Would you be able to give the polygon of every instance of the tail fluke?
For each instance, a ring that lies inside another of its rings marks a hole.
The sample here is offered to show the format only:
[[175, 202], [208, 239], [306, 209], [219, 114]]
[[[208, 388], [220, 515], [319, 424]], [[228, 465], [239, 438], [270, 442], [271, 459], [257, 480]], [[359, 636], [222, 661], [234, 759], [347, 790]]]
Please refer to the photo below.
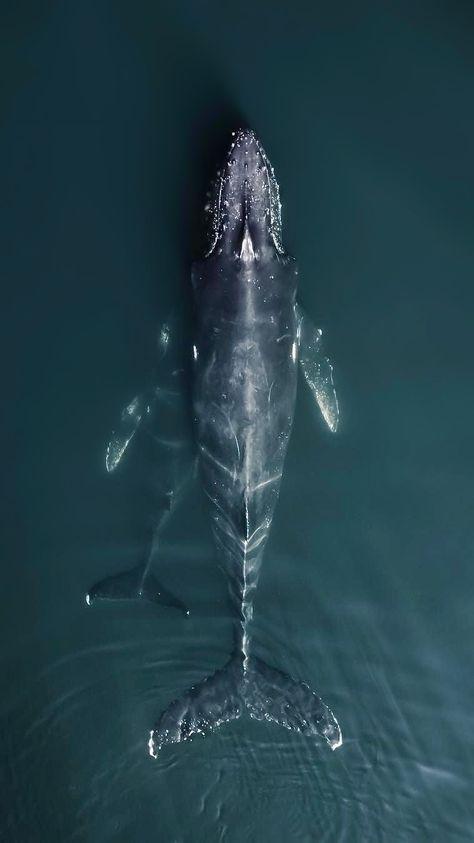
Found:
[[183, 742], [196, 734], [205, 734], [232, 720], [236, 719], [246, 712], [251, 718], [274, 722], [283, 727], [311, 737], [322, 737], [333, 750], [342, 745], [341, 730], [335, 717], [328, 707], [307, 684], [293, 679], [285, 673], [270, 667], [258, 658], [236, 655], [223, 668], [193, 687], [166, 709], [154, 730], [150, 732], [149, 753], [155, 758], [160, 749], [167, 744]]
[[322, 737], [333, 750], [342, 745], [342, 735], [338, 722], [331, 710], [313, 690], [304, 682], [295, 680], [283, 672], [269, 666], [260, 659], [250, 658], [250, 662], [246, 701], [249, 714], [253, 719], [272, 721], [285, 728], [312, 737]]
[[242, 696], [241, 682], [242, 678], [242, 658], [234, 657], [224, 667], [191, 688], [180, 698], [171, 703], [162, 715], [156, 728], [150, 732], [149, 747], [150, 756], [157, 757], [157, 753], [164, 745], [188, 740], [195, 734], [204, 735], [227, 722], [237, 719], [245, 706]]
[[90, 606], [96, 599], [113, 600], [120, 600], [141, 599], [175, 608], [189, 614], [184, 604], [162, 586], [143, 563], [136, 567], [113, 576], [105, 578], [92, 587], [86, 596], [86, 601]]

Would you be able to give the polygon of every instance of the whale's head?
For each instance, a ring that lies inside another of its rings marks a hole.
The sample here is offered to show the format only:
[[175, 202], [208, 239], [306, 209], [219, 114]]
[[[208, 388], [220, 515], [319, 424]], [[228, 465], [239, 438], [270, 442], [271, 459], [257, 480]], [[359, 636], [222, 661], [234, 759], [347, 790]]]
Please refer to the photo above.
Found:
[[242, 129], [234, 133], [223, 165], [217, 173], [206, 208], [209, 218], [209, 245], [206, 257], [224, 253], [246, 261], [258, 260], [270, 253], [284, 254], [281, 242], [281, 207], [278, 186], [272, 166], [254, 131]]

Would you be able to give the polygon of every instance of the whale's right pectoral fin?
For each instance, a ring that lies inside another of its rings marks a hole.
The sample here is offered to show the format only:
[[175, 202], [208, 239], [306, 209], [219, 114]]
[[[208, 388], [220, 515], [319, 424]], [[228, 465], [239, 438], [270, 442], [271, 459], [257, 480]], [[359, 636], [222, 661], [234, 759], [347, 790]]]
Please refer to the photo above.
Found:
[[314, 326], [301, 307], [297, 304], [296, 309], [298, 324], [299, 352], [299, 360], [304, 377], [312, 393], [329, 428], [333, 433], [337, 430], [339, 418], [339, 407], [333, 377], [333, 367], [330, 361], [321, 351], [322, 339], [322, 330]]

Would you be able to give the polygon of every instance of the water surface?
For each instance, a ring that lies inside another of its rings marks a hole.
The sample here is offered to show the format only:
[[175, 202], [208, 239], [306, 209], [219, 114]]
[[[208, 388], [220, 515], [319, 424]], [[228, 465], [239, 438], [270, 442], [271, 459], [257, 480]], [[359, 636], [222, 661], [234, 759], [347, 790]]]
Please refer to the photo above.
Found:
[[[472, 383], [472, 88], [471, 11], [467, 4], [358, 4], [190, 3], [86, 3], [32, 4], [2, 12], [1, 244], [3, 339], [2, 676], [0, 711], [2, 841], [152, 842], [267, 841], [470, 841], [474, 836], [472, 777], [474, 747], [472, 445], [474, 414]], [[302, 387], [279, 505], [266, 553], [255, 610], [254, 642], [260, 657], [314, 686], [337, 715], [346, 741], [336, 753], [268, 724], [241, 720], [208, 738], [165, 749], [156, 762], [147, 755], [148, 733], [161, 710], [183, 689], [225, 663], [232, 647], [224, 580], [217, 566], [201, 490], [189, 487], [163, 536], [159, 562], [161, 579], [191, 607], [190, 619], [150, 605], [85, 606], [84, 594], [96, 579], [137, 561], [151, 521], [146, 460], [113, 478], [106, 475], [103, 452], [114, 420], [152, 373], [159, 323], [173, 310], [184, 333], [190, 317], [189, 266], [199, 244], [199, 222], [206, 182], [230, 131], [243, 122], [257, 130], [277, 171], [283, 202], [284, 243], [300, 263], [300, 300], [325, 332], [327, 349], [334, 361], [343, 423], [332, 438]]]

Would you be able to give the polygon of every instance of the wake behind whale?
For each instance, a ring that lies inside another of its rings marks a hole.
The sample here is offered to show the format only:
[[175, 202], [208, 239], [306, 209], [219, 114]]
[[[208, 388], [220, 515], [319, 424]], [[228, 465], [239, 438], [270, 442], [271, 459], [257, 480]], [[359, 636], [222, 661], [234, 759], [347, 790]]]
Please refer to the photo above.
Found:
[[[270, 163], [254, 132], [241, 130], [235, 135], [214, 187], [208, 209], [210, 222], [208, 250], [204, 258], [193, 265], [192, 276], [196, 314], [196, 330], [193, 347], [194, 417], [201, 478], [208, 501], [218, 558], [226, 574], [233, 613], [235, 651], [227, 665], [187, 691], [167, 708], [150, 734], [149, 751], [154, 756], [166, 744], [183, 741], [198, 733], [203, 734], [246, 713], [253, 718], [271, 721], [306, 735], [321, 737], [334, 749], [342, 744], [341, 730], [331, 710], [309, 686], [266, 664], [251, 653], [251, 624], [255, 591], [278, 496], [295, 407], [298, 363], [331, 431], [337, 430], [338, 410], [331, 365], [321, 352], [321, 335], [296, 303], [297, 265], [284, 251], [281, 239], [281, 209], [278, 186]], [[88, 594], [88, 603], [99, 598], [143, 598], [174, 605], [182, 605], [160, 587], [151, 573], [149, 559], [134, 570], [102, 581]], [[154, 389], [150, 395], [138, 397], [127, 407], [107, 454], [107, 467], [112, 470], [118, 465], [139, 427], [150, 428], [150, 419], [163, 396]], [[171, 505], [158, 519], [158, 529], [171, 509]]]

